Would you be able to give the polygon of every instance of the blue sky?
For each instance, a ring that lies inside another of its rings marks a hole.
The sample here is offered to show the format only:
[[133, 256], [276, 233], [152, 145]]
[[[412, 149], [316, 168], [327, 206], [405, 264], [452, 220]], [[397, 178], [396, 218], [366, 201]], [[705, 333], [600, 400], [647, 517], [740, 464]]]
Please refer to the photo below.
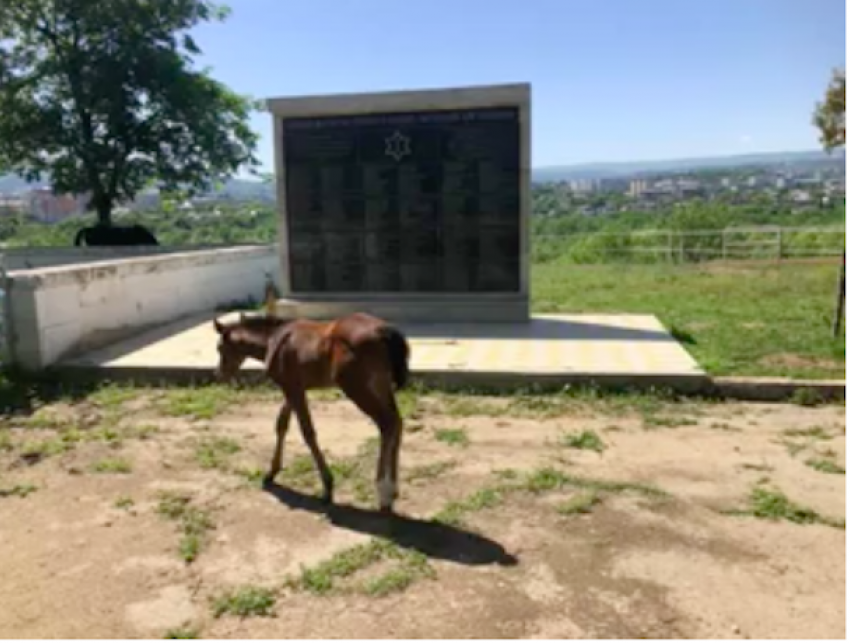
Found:
[[[532, 153], [534, 166], [613, 161], [646, 160], [818, 148], [817, 133], [810, 124], [812, 107], [822, 94], [832, 69], [845, 61], [845, 0], [225, 0], [233, 11], [228, 21], [201, 26], [195, 34], [204, 53], [198, 63], [212, 67], [213, 75], [239, 92], [262, 98], [291, 95], [424, 88], [511, 82], [532, 83]], [[251, 123], [262, 136], [258, 154], [268, 169], [272, 156], [270, 115], [260, 112]]]

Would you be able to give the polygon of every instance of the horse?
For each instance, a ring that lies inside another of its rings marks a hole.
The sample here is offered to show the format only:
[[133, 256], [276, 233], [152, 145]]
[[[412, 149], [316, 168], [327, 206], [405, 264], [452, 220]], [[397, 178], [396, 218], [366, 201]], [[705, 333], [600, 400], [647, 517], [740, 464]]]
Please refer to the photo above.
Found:
[[155, 236], [146, 228], [138, 224], [128, 226], [112, 226], [98, 225], [81, 228], [77, 233], [74, 240], [74, 246], [81, 246], [83, 241], [89, 246], [130, 246], [149, 245], [158, 246], [159, 244]]
[[217, 381], [228, 382], [234, 377], [246, 359], [254, 359], [264, 363], [266, 375], [283, 391], [284, 399], [276, 420], [276, 443], [270, 465], [263, 481], [265, 486], [271, 484], [281, 468], [283, 446], [293, 411], [296, 416], [304, 439], [320, 475], [323, 488], [321, 500], [326, 506], [333, 503], [333, 476], [319, 447], [306, 396], [308, 389], [338, 388], [379, 428], [380, 448], [375, 478], [376, 492], [381, 513], [390, 514], [398, 494], [398, 463], [403, 427], [394, 392], [403, 388], [408, 381], [410, 348], [404, 333], [385, 321], [365, 313], [354, 313], [329, 321], [300, 319], [288, 320], [269, 315], [250, 316], [240, 315], [238, 321], [223, 324], [216, 318], [213, 322], [218, 338], [219, 361], [214, 374]]

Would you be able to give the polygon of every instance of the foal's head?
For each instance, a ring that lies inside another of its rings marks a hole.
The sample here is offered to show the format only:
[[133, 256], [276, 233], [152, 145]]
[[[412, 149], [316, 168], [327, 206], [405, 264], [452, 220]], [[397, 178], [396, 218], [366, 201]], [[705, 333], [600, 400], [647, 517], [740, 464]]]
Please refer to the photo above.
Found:
[[270, 335], [283, 321], [278, 319], [265, 317], [247, 317], [240, 315], [239, 321], [228, 323], [222, 323], [217, 319], [213, 320], [214, 327], [219, 336], [217, 348], [219, 355], [219, 362], [215, 372], [216, 378], [223, 381], [231, 380], [236, 374], [247, 358], [253, 358], [261, 361], [265, 359], [266, 352]]

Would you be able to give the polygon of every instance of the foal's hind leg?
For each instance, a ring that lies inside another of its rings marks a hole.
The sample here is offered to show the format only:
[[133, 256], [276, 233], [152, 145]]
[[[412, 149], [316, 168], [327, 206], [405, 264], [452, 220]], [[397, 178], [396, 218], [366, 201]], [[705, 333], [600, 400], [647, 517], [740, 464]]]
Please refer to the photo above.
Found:
[[384, 382], [382, 378], [374, 378], [370, 381], [349, 373], [345, 380], [340, 382], [340, 386], [349, 398], [357, 405], [360, 410], [374, 421], [380, 432], [381, 443], [376, 472], [376, 490], [379, 501], [379, 506], [382, 512], [391, 512], [393, 504], [398, 495], [397, 474], [398, 452], [401, 440], [402, 424], [389, 382]]
[[281, 469], [283, 447], [290, 424], [291, 414], [291, 406], [288, 400], [281, 406], [276, 423], [276, 444], [269, 470], [264, 479], [264, 483], [268, 484], [272, 482]]

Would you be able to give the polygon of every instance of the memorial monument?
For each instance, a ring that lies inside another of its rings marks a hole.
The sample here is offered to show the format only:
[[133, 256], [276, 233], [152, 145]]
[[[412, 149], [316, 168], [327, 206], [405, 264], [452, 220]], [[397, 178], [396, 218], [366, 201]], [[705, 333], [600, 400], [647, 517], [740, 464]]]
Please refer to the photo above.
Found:
[[266, 105], [273, 119], [280, 240], [282, 298], [276, 309], [279, 315], [327, 318], [360, 309], [396, 321], [520, 321], [529, 319], [530, 85], [517, 84], [480, 87], [269, 99]]

